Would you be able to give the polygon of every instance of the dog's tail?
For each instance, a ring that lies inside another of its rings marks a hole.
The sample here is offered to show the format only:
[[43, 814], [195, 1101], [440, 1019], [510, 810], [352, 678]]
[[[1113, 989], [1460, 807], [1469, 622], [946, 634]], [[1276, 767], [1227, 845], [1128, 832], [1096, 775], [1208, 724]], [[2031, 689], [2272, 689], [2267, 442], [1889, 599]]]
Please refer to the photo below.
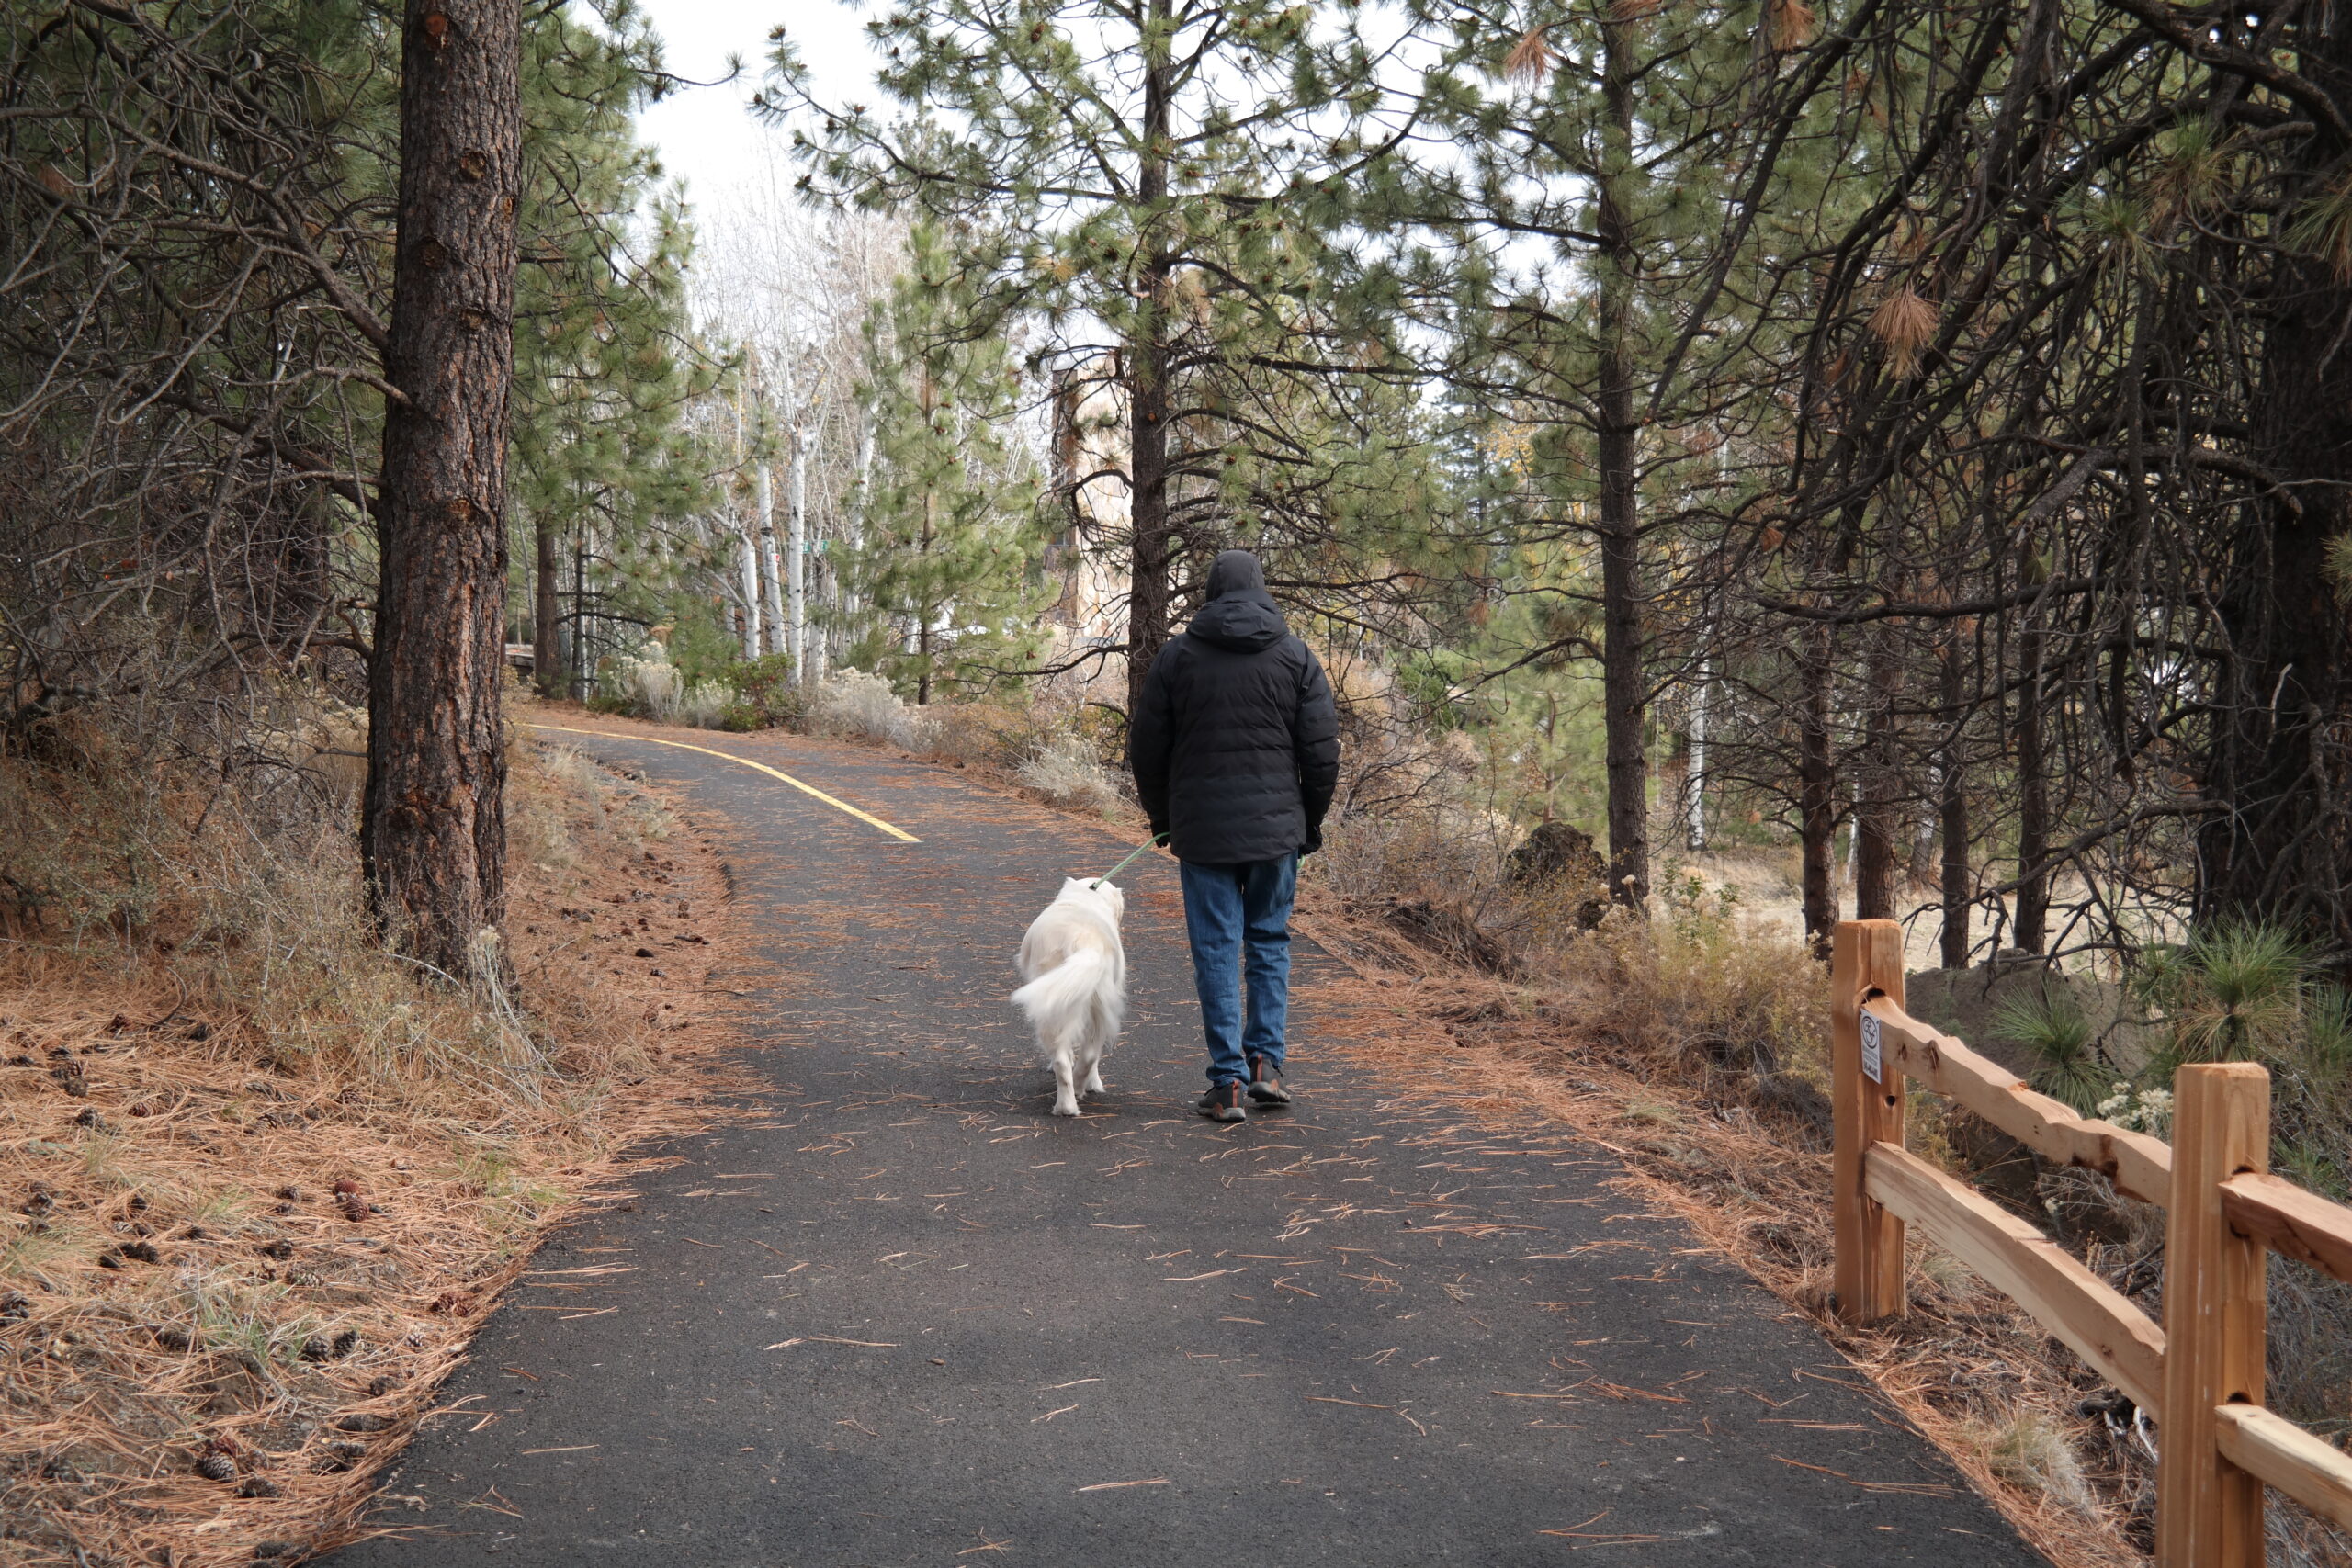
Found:
[[1012, 993], [1011, 998], [1042, 1032], [1065, 1023], [1100, 996], [1112, 973], [1110, 953], [1091, 945], [1071, 953], [1062, 963], [1040, 975]]

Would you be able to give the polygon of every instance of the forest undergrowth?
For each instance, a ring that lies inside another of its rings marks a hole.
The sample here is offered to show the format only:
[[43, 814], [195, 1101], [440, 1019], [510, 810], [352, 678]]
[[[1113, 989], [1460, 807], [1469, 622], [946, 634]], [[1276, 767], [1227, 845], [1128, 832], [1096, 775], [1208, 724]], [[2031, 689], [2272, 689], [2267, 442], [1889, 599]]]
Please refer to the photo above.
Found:
[[508, 805], [514, 881], [502, 979], [462, 990], [386, 952], [366, 916], [352, 829], [365, 735], [347, 712], [293, 692], [44, 722], [0, 763], [0, 1563], [219, 1565], [301, 1557], [343, 1530], [380, 1462], [402, 1442], [496, 1295], [524, 1274], [537, 1237], [582, 1205], [621, 1200], [634, 1143], [724, 1113], [707, 1102], [729, 1083], [708, 981], [733, 944], [720, 866], [662, 794], [564, 749], [513, 744]]

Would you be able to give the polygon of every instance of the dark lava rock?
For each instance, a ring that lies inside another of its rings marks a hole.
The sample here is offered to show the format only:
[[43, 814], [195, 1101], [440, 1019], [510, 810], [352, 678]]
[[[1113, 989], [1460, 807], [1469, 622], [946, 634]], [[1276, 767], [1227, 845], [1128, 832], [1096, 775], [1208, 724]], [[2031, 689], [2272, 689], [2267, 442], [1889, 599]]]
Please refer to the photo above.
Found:
[[1540, 824], [1509, 857], [1508, 879], [1514, 886], [1528, 888], [1555, 885], [1588, 893], [1577, 905], [1576, 917], [1580, 927], [1589, 930], [1599, 925], [1609, 906], [1607, 864], [1591, 837], [1566, 822], [1552, 821]]

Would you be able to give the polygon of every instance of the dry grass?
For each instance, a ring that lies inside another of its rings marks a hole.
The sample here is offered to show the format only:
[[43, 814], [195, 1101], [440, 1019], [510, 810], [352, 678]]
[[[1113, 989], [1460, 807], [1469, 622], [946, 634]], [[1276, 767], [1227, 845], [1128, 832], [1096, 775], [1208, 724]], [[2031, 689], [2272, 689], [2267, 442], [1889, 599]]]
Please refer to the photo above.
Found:
[[0, 761], [0, 835], [42, 827], [55, 836], [5, 864], [14, 885], [43, 891], [0, 952], [0, 1563], [247, 1563], [274, 1542], [303, 1551], [332, 1533], [408, 1432], [488, 1304], [557, 1217], [617, 1190], [633, 1140], [705, 1122], [726, 1035], [700, 989], [732, 930], [715, 856], [689, 837], [665, 800], [563, 751], [519, 750], [513, 791], [512, 994], [462, 995], [387, 957], [367, 938], [350, 841], [346, 770], [284, 743], [335, 728], [317, 716], [275, 732], [282, 766], [255, 788], [201, 791], [170, 753], [112, 733], [70, 737], [41, 759]]

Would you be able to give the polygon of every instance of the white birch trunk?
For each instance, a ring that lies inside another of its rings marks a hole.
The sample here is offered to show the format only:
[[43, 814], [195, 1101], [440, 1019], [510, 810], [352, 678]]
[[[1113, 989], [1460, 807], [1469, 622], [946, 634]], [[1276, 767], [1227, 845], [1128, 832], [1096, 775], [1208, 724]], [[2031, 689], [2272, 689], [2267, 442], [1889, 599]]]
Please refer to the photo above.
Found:
[[747, 660], [760, 656], [763, 620], [760, 580], [755, 544], [749, 534], [739, 531], [737, 535], [741, 595], [745, 610], [742, 654]]
[[763, 458], [756, 469], [757, 529], [762, 584], [762, 597], [765, 611], [762, 640], [763, 652], [783, 651], [785, 616], [775, 522], [772, 465]]
[[791, 433], [786, 575], [788, 589], [788, 640], [797, 683], [808, 684], [810, 669], [807, 589], [808, 539], [806, 499], [806, 446], [804, 436], [797, 423]]

